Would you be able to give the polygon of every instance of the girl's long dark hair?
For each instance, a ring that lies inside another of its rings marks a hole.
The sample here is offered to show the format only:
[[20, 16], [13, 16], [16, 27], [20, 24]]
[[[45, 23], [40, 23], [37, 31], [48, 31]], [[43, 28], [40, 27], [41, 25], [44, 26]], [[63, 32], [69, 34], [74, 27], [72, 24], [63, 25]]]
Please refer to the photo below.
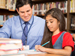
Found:
[[[51, 15], [52, 17], [57, 19], [60, 23], [59, 28], [60, 31], [65, 31], [65, 21], [64, 16], [61, 10], [57, 8], [53, 8], [48, 11], [46, 13], [44, 18], [46, 18], [47, 15]], [[45, 26], [43, 38], [41, 44], [41, 45], [49, 41], [51, 42], [46, 45], [43, 47], [52, 48], [53, 48], [52, 41], [52, 34], [53, 34], [48, 28], [46, 23], [45, 22]]]
[[41, 45], [49, 41], [50, 41], [48, 44], [43, 47], [49, 48], [53, 48], [52, 42], [52, 38], [49, 37], [52, 37], [52, 31], [51, 33], [47, 27], [47, 24], [45, 22], [45, 26], [43, 38], [41, 44]]

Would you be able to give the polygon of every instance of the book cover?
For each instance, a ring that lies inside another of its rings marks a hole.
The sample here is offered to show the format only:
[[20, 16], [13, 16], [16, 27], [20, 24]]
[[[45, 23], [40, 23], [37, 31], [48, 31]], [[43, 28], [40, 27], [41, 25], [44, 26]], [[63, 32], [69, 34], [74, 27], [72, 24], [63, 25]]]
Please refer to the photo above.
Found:
[[0, 55], [12, 54], [17, 54], [19, 50], [17, 48], [16, 50], [12, 50], [4, 51], [0, 51]]
[[18, 39], [14, 39], [6, 38], [0, 38], [0, 43], [22, 43], [22, 40]]

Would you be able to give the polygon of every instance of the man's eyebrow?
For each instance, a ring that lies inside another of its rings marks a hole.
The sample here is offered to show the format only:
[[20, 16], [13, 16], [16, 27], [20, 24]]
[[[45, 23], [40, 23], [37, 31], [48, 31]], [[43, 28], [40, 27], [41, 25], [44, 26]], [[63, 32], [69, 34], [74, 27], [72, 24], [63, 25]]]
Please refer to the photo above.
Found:
[[31, 10], [27, 10], [26, 12], [30, 11]]

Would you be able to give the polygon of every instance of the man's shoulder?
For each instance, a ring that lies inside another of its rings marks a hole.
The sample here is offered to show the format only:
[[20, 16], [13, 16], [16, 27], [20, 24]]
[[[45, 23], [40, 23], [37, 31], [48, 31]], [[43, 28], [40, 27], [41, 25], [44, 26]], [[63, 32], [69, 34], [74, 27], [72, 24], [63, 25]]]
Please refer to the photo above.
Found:
[[15, 19], [14, 18], [16, 19], [20, 17], [19, 16], [15, 16], [11, 18]]
[[9, 19], [5, 22], [18, 22], [19, 20], [19, 16], [14, 16], [10, 18], [7, 18]]
[[44, 21], [46, 20], [42, 18], [37, 16], [34, 16], [34, 19], [40, 21]]
[[40, 26], [38, 27], [43, 26], [45, 25], [45, 19], [42, 18], [37, 16], [34, 16], [34, 24], [36, 24]]
[[19, 16], [14, 16], [10, 18], [7, 19], [10, 20], [14, 21], [19, 19]]

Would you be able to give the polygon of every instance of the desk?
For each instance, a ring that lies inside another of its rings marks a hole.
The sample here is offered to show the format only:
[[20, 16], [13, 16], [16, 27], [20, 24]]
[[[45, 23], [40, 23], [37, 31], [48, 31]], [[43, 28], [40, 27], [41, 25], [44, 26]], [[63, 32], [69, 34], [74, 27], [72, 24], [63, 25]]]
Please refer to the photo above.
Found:
[[30, 51], [19, 51], [19, 53], [24, 54], [28, 56], [62, 56], [62, 55], [50, 54], [42, 52], [43, 53], [32, 50], [28, 50]]
[[61, 55], [51, 54], [45, 53], [41, 53], [37, 54], [36, 52], [36, 54], [32, 54], [24, 53], [20, 53], [16, 54], [12, 54], [2, 55], [0, 56], [63, 56]]
[[62, 56], [62, 55], [50, 54], [30, 54], [28, 55], [26, 56]]

